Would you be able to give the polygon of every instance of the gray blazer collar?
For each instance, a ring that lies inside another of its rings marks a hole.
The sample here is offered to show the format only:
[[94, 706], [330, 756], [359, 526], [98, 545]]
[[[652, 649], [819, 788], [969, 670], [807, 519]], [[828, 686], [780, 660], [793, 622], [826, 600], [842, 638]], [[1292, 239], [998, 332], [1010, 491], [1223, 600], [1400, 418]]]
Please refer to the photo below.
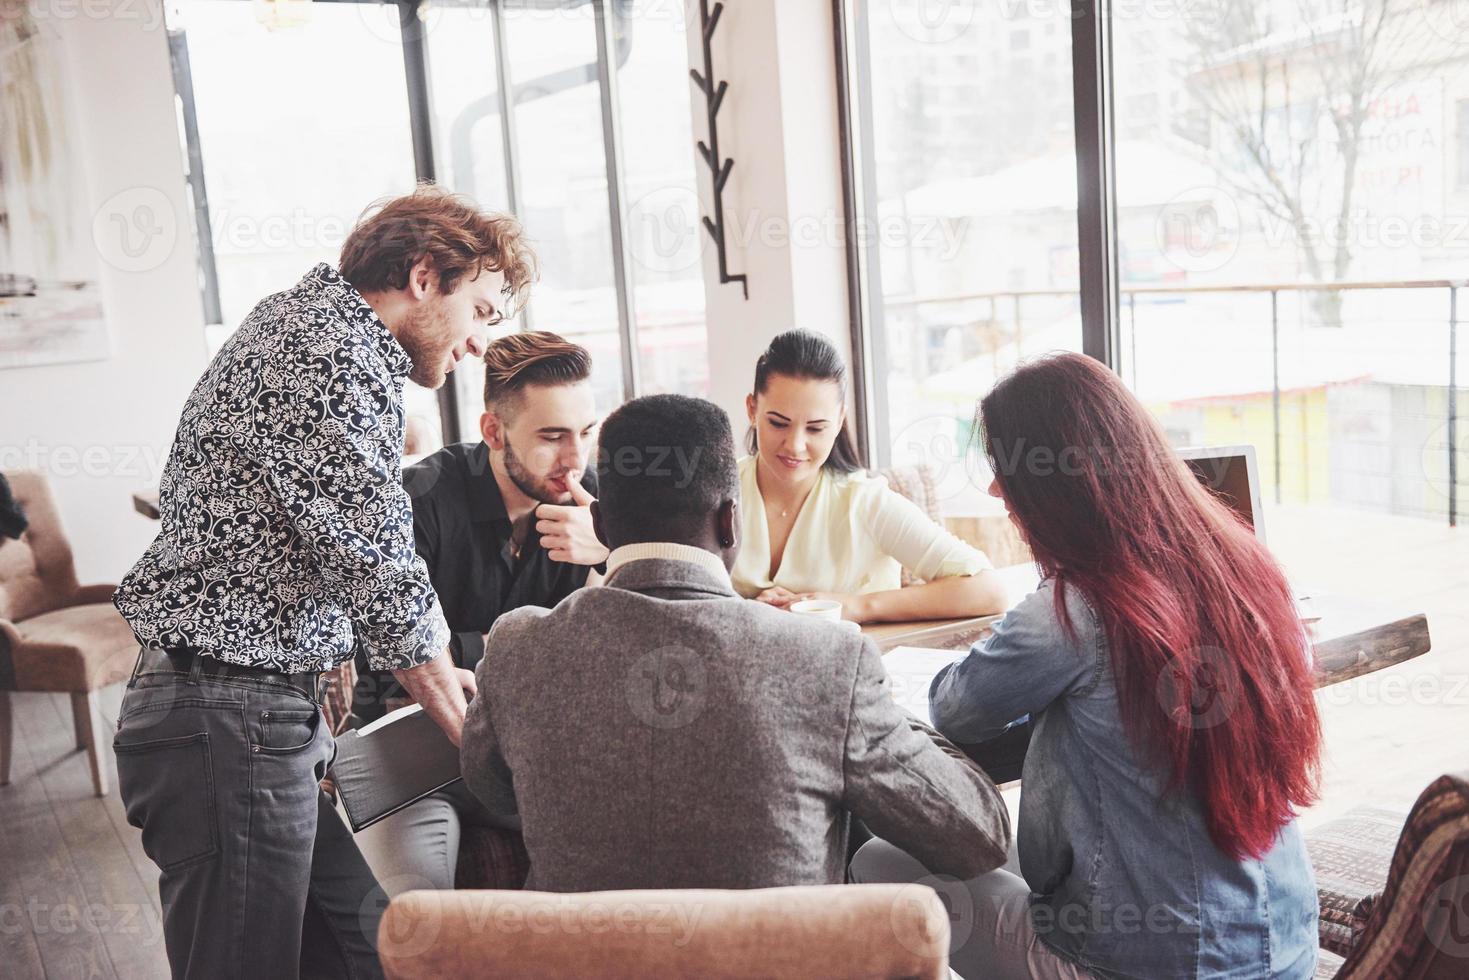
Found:
[[603, 585], [638, 592], [669, 590], [690, 593], [689, 598], [721, 597], [726, 598], [738, 598], [727, 577], [722, 580], [711, 571], [691, 562], [658, 558], [649, 558], [630, 561], [616, 568], [605, 581]]

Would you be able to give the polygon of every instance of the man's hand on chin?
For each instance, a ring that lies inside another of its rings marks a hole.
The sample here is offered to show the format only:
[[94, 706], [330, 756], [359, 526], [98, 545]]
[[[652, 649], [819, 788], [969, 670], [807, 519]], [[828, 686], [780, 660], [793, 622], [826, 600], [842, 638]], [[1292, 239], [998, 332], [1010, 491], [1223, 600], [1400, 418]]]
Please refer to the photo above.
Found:
[[540, 538], [540, 544], [553, 560], [586, 566], [598, 565], [605, 561], [609, 553], [607, 548], [598, 540], [592, 526], [589, 506], [595, 498], [580, 484], [579, 473], [568, 478], [568, 485], [573, 501], [572, 505], [541, 504], [536, 511], [536, 528]]

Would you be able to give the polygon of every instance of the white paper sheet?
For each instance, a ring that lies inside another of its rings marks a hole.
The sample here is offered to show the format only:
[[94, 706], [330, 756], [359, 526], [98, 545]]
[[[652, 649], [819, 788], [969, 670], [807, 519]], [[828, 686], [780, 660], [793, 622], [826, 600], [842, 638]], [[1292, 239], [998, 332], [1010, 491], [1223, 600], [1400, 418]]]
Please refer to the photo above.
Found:
[[968, 650], [941, 650], [905, 646], [894, 648], [882, 657], [889, 677], [894, 696], [900, 706], [925, 722], [930, 722], [928, 707], [928, 692], [934, 677], [947, 665], [958, 662], [968, 655]]

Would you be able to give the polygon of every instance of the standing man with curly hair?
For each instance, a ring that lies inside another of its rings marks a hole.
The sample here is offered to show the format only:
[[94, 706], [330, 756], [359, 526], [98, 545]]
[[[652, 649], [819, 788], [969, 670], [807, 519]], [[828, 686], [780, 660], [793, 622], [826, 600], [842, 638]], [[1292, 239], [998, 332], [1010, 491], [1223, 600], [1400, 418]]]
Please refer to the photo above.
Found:
[[331, 969], [354, 978], [382, 976], [374, 945], [383, 896], [361, 853], [318, 785], [336, 750], [318, 703], [321, 676], [362, 648], [374, 669], [388, 670], [458, 745], [474, 677], [446, 656], [451, 634], [423, 561], [415, 553], [412, 512], [402, 481], [405, 381], [437, 389], [462, 357], [484, 353], [489, 329], [524, 300], [536, 266], [515, 219], [481, 211], [471, 201], [425, 186], [372, 211], [348, 234], [338, 270], [320, 263], [295, 285], [260, 302], [213, 359], [184, 407], [160, 492], [162, 531], [123, 581], [114, 600], [143, 647], [123, 702], [115, 741], [121, 797], [150, 857], [159, 867], [166, 947], [174, 977], [297, 977], [308, 958], [325, 956]]

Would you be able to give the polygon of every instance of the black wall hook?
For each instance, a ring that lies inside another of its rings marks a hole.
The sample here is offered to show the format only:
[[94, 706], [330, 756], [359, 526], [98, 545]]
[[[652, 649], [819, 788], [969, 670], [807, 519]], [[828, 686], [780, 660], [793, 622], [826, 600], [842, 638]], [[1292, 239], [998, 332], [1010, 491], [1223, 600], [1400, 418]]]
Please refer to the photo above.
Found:
[[749, 297], [748, 278], [743, 274], [730, 274], [728, 270], [727, 248], [723, 201], [723, 193], [734, 163], [733, 159], [719, 157], [717, 115], [728, 88], [728, 81], [715, 82], [711, 48], [713, 35], [724, 7], [723, 2], [715, 2], [711, 13], [708, 0], [700, 0], [700, 7], [704, 69], [702, 74], [696, 69], [690, 69], [690, 76], [704, 94], [707, 109], [708, 143], [697, 141], [698, 151], [711, 171], [714, 201], [713, 205], [714, 217], [702, 216], [702, 223], [716, 245], [720, 283], [740, 282], [745, 300]]

